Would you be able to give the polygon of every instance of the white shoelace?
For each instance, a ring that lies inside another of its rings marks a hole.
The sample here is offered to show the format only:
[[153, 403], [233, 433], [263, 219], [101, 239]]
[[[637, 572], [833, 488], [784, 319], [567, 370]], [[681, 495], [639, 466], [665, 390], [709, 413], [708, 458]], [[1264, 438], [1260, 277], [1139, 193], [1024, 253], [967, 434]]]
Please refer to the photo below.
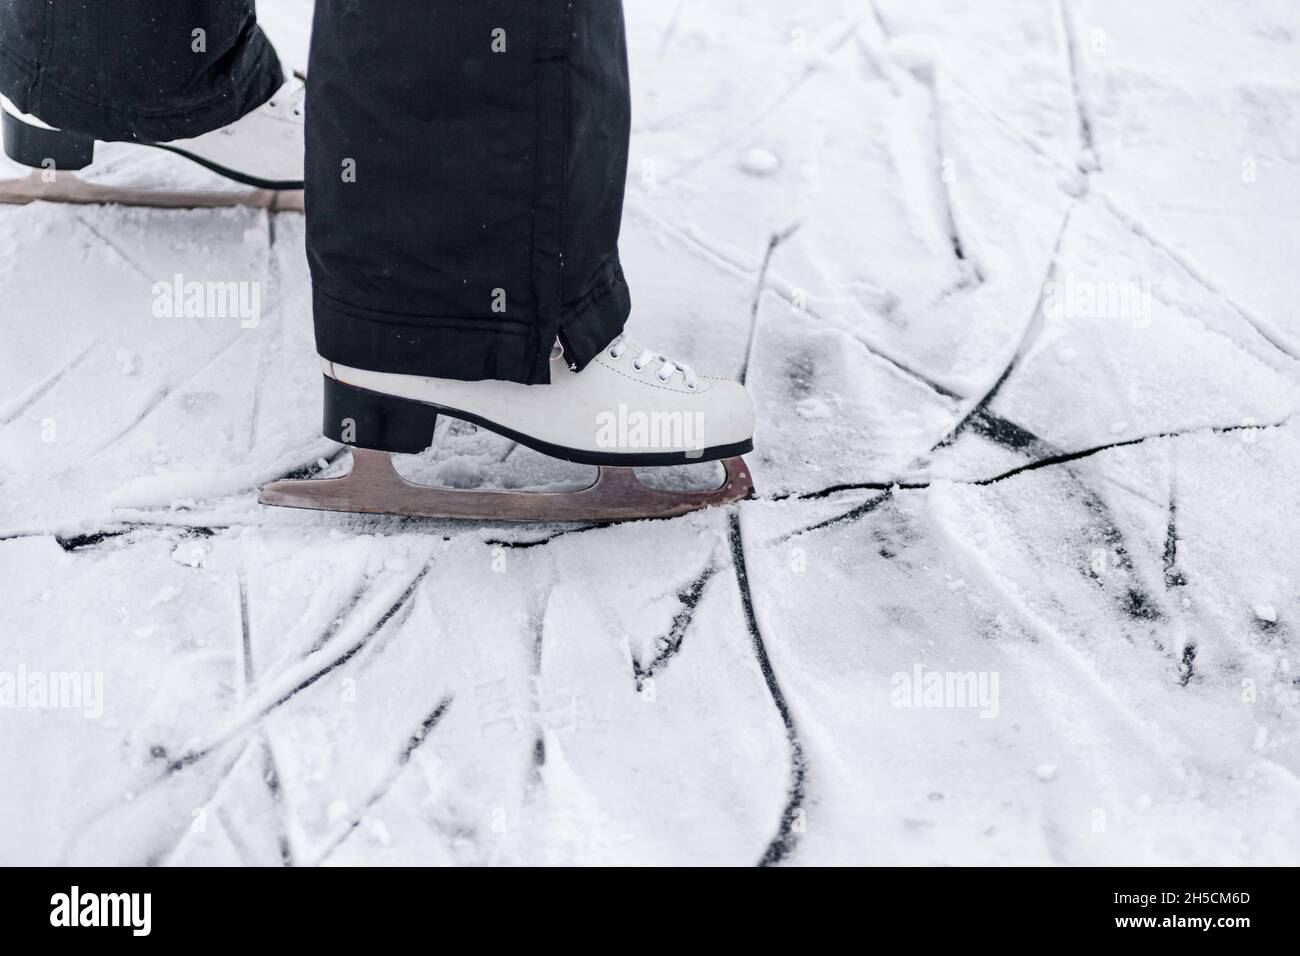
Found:
[[640, 352], [631, 364], [639, 372], [652, 362], [659, 361], [660, 367], [656, 374], [659, 381], [666, 384], [676, 372], [681, 372], [686, 386], [692, 389], [697, 388], [697, 379], [694, 370], [689, 366], [670, 360], [666, 357], [627, 340], [624, 336], [620, 335], [610, 346], [608, 350], [610, 357], [617, 360], [629, 350]]
[[270, 108], [281, 112], [291, 111], [294, 116], [301, 116], [303, 112], [303, 102], [307, 92], [305, 78], [295, 72], [277, 91], [266, 103]]

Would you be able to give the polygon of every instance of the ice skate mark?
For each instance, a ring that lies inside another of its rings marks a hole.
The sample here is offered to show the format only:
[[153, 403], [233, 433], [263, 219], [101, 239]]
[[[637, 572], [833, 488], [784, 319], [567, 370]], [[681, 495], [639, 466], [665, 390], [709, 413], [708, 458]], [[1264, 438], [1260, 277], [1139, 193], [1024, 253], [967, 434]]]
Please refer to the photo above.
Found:
[[[948, 239], [961, 276], [955, 284], [944, 291], [940, 298], [946, 298], [957, 292], [971, 291], [980, 287], [986, 280], [977, 258], [971, 255], [960, 229], [953, 183], [945, 176], [940, 176], [938, 196], [942, 206], [942, 225]], [[933, 62], [906, 64], [906, 72], [926, 91], [930, 104], [930, 118], [933, 134], [935, 170], [944, 170], [951, 158], [946, 152], [941, 100], [938, 88], [938, 68]]]
[[678, 0], [671, 12], [658, 46], [657, 55], [661, 59], [676, 34], [681, 14], [687, 0]]
[[[268, 292], [266, 305], [263, 309], [263, 316], [267, 318], [279, 318], [284, 303], [291, 301], [298, 295], [299, 290], [310, 285], [310, 275], [307, 271], [299, 274], [296, 280], [287, 288], [282, 285], [284, 275], [279, 254], [283, 247], [279, 237], [278, 210], [259, 210], [260, 214], [268, 216], [267, 233], [268, 238], [266, 272], [268, 280]], [[279, 321], [276, 325], [277, 342], [280, 339], [284, 323]]]
[[[1090, 447], [1070, 452], [1057, 451], [1054, 446], [1009, 422], [999, 419], [1000, 427], [1009, 427], [1006, 434], [1014, 435], [1025, 434], [1041, 448], [1052, 449], [1051, 453], [1027, 463], [985, 477], [962, 479], [945, 479], [954, 484], [981, 486], [989, 486], [1026, 473], [1083, 460], [1109, 450], [1139, 445], [1156, 440], [1213, 434], [1227, 434], [1244, 431], [1260, 431], [1285, 427], [1295, 416], [1289, 416], [1277, 422], [1218, 426], [1201, 426], [1180, 430], [1157, 433]], [[931, 480], [898, 480], [843, 483], [794, 496], [798, 500], [814, 500], [857, 491], [926, 490], [932, 485]], [[769, 500], [782, 500], [783, 496], [772, 496]]]
[[913, 368], [896, 359], [884, 351], [874, 346], [867, 338], [860, 334], [852, 336], [866, 348], [869, 353], [889, 364], [898, 371], [911, 380], [926, 387], [942, 397], [957, 402], [962, 401], [964, 397]]
[[[924, 490], [930, 487], [930, 482], [925, 480], [906, 482], [895, 480], [881, 481], [869, 480], [858, 482], [845, 482], [827, 486], [811, 491], [798, 493], [786, 492], [777, 493], [760, 499], [777, 502], [787, 501], [792, 499], [797, 501], [825, 499], [842, 494], [860, 491], [871, 491], [890, 492], [896, 490]], [[781, 537], [776, 541], [783, 541], [792, 536], [804, 533], [806, 528]], [[843, 519], [844, 514], [829, 520], [836, 522]]]
[[1197, 652], [1196, 643], [1190, 642], [1184, 647], [1181, 659], [1181, 668], [1179, 682], [1181, 686], [1186, 687], [1194, 677], [1194, 664]]
[[1177, 512], [1177, 500], [1172, 494], [1169, 502], [1165, 544], [1163, 556], [1163, 569], [1165, 586], [1169, 589], [1186, 586], [1187, 582], [1185, 575], [1178, 567], [1177, 558], [1178, 535], [1176, 522]]
[[927, 388], [944, 398], [957, 402], [962, 401], [964, 397], [921, 372], [897, 359], [882, 349], [878, 347], [861, 333], [857, 333], [852, 336], [866, 348], [869, 353], [890, 365], [910, 380]]
[[952, 286], [944, 290], [943, 298], [947, 298], [954, 293], [974, 290], [984, 283], [985, 279], [979, 264], [968, 257], [957, 223], [952, 201], [950, 189], [945, 189], [945, 224], [953, 254], [958, 263], [968, 263], [971, 268], [970, 275], [960, 279]]
[[1082, 83], [1082, 57], [1076, 30], [1065, 0], [1058, 0], [1058, 14], [1062, 28], [1067, 55], [1067, 67], [1077, 119], [1080, 151], [1077, 163], [1079, 172], [1086, 177], [1101, 168], [1095, 148], [1093, 126]]
[[563, 529], [541, 537], [516, 540], [497, 538], [485, 539], [483, 543], [489, 547], [498, 547], [516, 550], [523, 550], [546, 545], [559, 538], [569, 535], [592, 531], [609, 526], [602, 524], [593, 524], [575, 528]]
[[276, 837], [281, 864], [287, 867], [294, 866], [294, 859], [286, 822], [287, 810], [277, 763], [267, 734], [263, 729], [260, 738], [263, 760], [263, 779], [273, 806], [277, 812]]
[[142, 408], [131, 421], [108, 440], [97, 447], [86, 458], [92, 459], [118, 442], [138, 426], [156, 410], [172, 393], [172, 388], [165, 386], [161, 386], [154, 391], [144, 404]]
[[235, 718], [228, 727], [209, 741], [200, 744], [174, 758], [162, 747], [154, 748], [153, 755], [166, 764], [164, 775], [170, 775], [185, 769], [208, 756], [236, 737], [260, 726], [265, 719], [296, 696], [350, 661], [392, 622], [396, 626], [400, 627], [412, 610], [412, 598], [430, 569], [431, 563], [426, 563], [400, 595], [361, 636], [326, 664], [268, 703], [256, 702]]
[[152, 286], [157, 280], [156, 270], [147, 270], [130, 255], [114, 240], [91, 225], [80, 212], [73, 212], [73, 219], [88, 231], [104, 246], [111, 250], [121, 262]]
[[96, 338], [75, 357], [36, 386], [26, 395], [16, 399], [11, 407], [7, 408], [0, 407], [0, 426], [8, 425], [17, 419], [31, 408], [52, 389], [70, 372], [76, 369], [95, 347], [100, 344], [100, 339]]
[[540, 678], [542, 664], [544, 641], [545, 612], [544, 607], [535, 607], [530, 616], [531, 640], [528, 646], [530, 671], [535, 678]]
[[134, 529], [129, 526], [121, 529], [103, 530], [66, 537], [57, 534], [53, 536], [57, 544], [66, 552], [71, 553], [84, 548], [97, 546], [105, 541], [130, 534]]
[[649, 204], [634, 197], [630, 197], [627, 204], [627, 211], [631, 214], [642, 216], [651, 224], [676, 241], [689, 252], [702, 254], [702, 258], [714, 266], [739, 278], [750, 279], [754, 276], [754, 270], [751, 266], [736, 259], [725, 252], [707, 243], [694, 232], [683, 229], [671, 221], [657, 214]]
[[766, 283], [767, 275], [775, 252], [782, 243], [795, 234], [802, 223], [794, 223], [782, 231], [772, 233], [769, 237], [767, 247], [756, 280], [750, 308], [750, 327], [744, 356], [738, 378], [742, 385], [746, 383], [756, 337], [761, 299]]
[[242, 692], [245, 696], [254, 683], [254, 670], [252, 656], [252, 642], [249, 621], [249, 611], [246, 574], [241, 566], [238, 575], [238, 594], [241, 635], [242, 676], [243, 680]]
[[[1155, 622], [1163, 621], [1165, 617], [1164, 613], [1155, 605], [1150, 596], [1146, 592], [1135, 587], [1128, 587], [1121, 598], [1121, 606], [1131, 619]], [[1134, 569], [1130, 562], [1122, 569], [1132, 575]], [[1162, 649], [1163, 645], [1157, 640], [1156, 645], [1158, 649]]]
[[[119, 795], [108, 797], [77, 824], [73, 833], [66, 837], [57, 854], [59, 865], [70, 865], [76, 860], [75, 850], [100, 823], [115, 812], [130, 806], [139, 798], [163, 784], [167, 778], [166, 774], [153, 777]], [[143, 850], [143, 859], [137, 862], [135, 857], [120, 861], [121, 865], [155, 867], [168, 866], [191, 830], [183, 821], [189, 817], [187, 809], [182, 811], [179, 819], [175, 816], [160, 818], [154, 846]], [[222, 786], [231, 779], [247, 748], [245, 743], [219, 771], [197, 806], [205, 807], [213, 803], [219, 796]], [[156, 758], [163, 747], [151, 748], [151, 754]], [[185, 808], [192, 806], [187, 800]]]
[[764, 851], [758, 863], [762, 867], [778, 864], [795, 849], [800, 831], [795, 829], [802, 817], [806, 794], [807, 765], [804, 748], [792, 715], [771, 664], [757, 620], [746, 566], [739, 515], [733, 510], [729, 515], [730, 548], [740, 598], [757, 660], [770, 695], [784, 726], [789, 749], [790, 771], [787, 801], [782, 813], [777, 832]]
[[935, 392], [945, 398], [955, 401], [961, 401], [964, 397], [896, 358], [876, 342], [859, 330], [850, 326], [845, 322], [829, 318], [807, 304], [797, 306], [790, 292], [772, 283], [768, 283], [764, 291], [770, 292], [789, 304], [794, 309], [814, 320], [823, 323], [849, 337], [861, 345], [872, 356], [886, 362], [908, 379]]
[[391, 620], [396, 628], [400, 628], [415, 607], [411, 600], [432, 565], [426, 564], [394, 604], [389, 607], [366, 633], [326, 666], [316, 671], [278, 699], [257, 716], [259, 720], [349, 661], [368, 646], [373, 639], [382, 632]]
[[[265, 269], [267, 306], [262, 313], [263, 320], [278, 318], [283, 299], [279, 297], [281, 276], [276, 248], [276, 217], [271, 211], [260, 211], [266, 220], [267, 250]], [[252, 450], [256, 444], [260, 416], [261, 400], [265, 376], [267, 350], [265, 336], [258, 336], [257, 369], [254, 378], [248, 432], [248, 450]], [[275, 321], [272, 334], [278, 344], [284, 322]]]
[[442, 720], [453, 701], [453, 697], [449, 695], [444, 697], [411, 735], [398, 754], [394, 765], [376, 789], [367, 796], [358, 812], [351, 815], [346, 823], [328, 842], [312, 863], [317, 866], [325, 862], [351, 835], [364, 822], [369, 811], [382, 801], [397, 782], [415, 754]]
[[1103, 193], [1101, 197], [1108, 209], [1128, 230], [1159, 250], [1188, 276], [1214, 297], [1225, 304], [1272, 346], [1293, 360], [1300, 360], [1300, 348], [1272, 321], [1239, 302], [1212, 282], [1187, 256], [1179, 252], [1159, 238], [1139, 220], [1119, 206], [1113, 199]]
[[806, 349], [794, 345], [782, 358], [781, 375], [791, 403], [797, 403], [812, 396], [814, 390], [813, 386], [817, 368], [816, 356]]
[[[1058, 171], [1078, 178], [1077, 186], [1057, 184], [1067, 195], [1077, 198], [1087, 193], [1088, 186], [1087, 171], [1082, 169], [1082, 159], [1076, 158], [1075, 166], [1070, 166], [1049, 153], [1042, 145], [988, 106], [957, 76], [947, 71], [944, 76], [945, 85], [964, 95], [970, 106], [1012, 140], [1034, 153]], [[1081, 128], [1087, 127], [1081, 138], [1091, 150], [1093, 139], [1092, 123], [1084, 112], [1084, 100], [1079, 95], [1077, 74], [1070, 77], [1075, 83], [1075, 101]], [[874, 1], [869, 8], [884, 40], [891, 42], [895, 37]], [[875, 51], [859, 40], [864, 52], [881, 73], [885, 72], [879, 64], [882, 56], [892, 60], [887, 51]], [[888, 78], [892, 90], [898, 88], [892, 78]], [[1062, 19], [1068, 31], [1070, 23], [1063, 14]], [[1071, 47], [1070, 56], [1075, 51]]]
[[[1164, 617], [1152, 598], [1136, 581], [1136, 574], [1124, 536], [1105, 501], [1073, 472], [1069, 474], [1078, 487], [1083, 507], [1095, 517], [1094, 531], [1114, 565], [1113, 570], [1122, 573], [1130, 583], [1122, 585], [1118, 599], [1125, 614], [1136, 620], [1158, 621]], [[1065, 464], [1066, 453], [1018, 425], [993, 414], [986, 408], [971, 419], [972, 430], [986, 439], [1007, 449], [1024, 454], [1038, 462], [1054, 461], [1058, 464]], [[1104, 588], [1106, 582], [1091, 564], [1084, 564], [1088, 577]]]
[[369, 590], [372, 582], [371, 578], [363, 578], [351, 594], [341, 605], [322, 633], [315, 640], [309, 648], [299, 657], [306, 658], [319, 651], [332, 641], [347, 620], [350, 614], [359, 606]]
[[[1136, 575], [1124, 536], [1105, 501], [1071, 471], [1071, 476], [1079, 488], [1083, 506], [1096, 518], [1095, 531], [1115, 565], [1114, 570], [1121, 572], [1128, 581], [1120, 586], [1118, 598], [1123, 611], [1134, 620], [1159, 621], [1163, 615], [1152, 599], [1136, 580]], [[1024, 454], [1034, 459], [1031, 464], [1050, 462], [1061, 465], [1077, 459], [1022, 427], [991, 412], [986, 400], [979, 411], [970, 417], [969, 425], [976, 434], [1009, 450]], [[1105, 583], [1092, 564], [1083, 564], [1089, 577], [1104, 587]]]
[[879, 8], [878, 0], [872, 0], [868, 5], [869, 11], [874, 22], [883, 38], [887, 41], [892, 41], [895, 37], [894, 31], [892, 31]]
[[[891, 96], [898, 98], [901, 94], [901, 86], [897, 81], [898, 67], [890, 58], [882, 43], [873, 38], [868, 39], [863, 30], [857, 30], [854, 35], [854, 44], [867, 63], [875, 73], [878, 79], [886, 85]], [[883, 22], [879, 19], [879, 12], [873, 8], [870, 12], [880, 31], [880, 40], [887, 42], [888, 38]]]
[[638, 692], [642, 692], [646, 680], [654, 677], [680, 650], [685, 637], [692, 623], [697, 608], [709, 583], [719, 568], [711, 555], [709, 562], [691, 582], [677, 592], [676, 597], [680, 606], [672, 621], [667, 633], [656, 642], [658, 650], [654, 658], [644, 665], [633, 654], [632, 663], [635, 687]]
[[991, 476], [961, 483], [980, 485], [991, 485], [1028, 472], [1078, 461], [1109, 450], [1134, 446], [1157, 440], [1209, 434], [1228, 434], [1243, 431], [1265, 430], [1284, 427], [1292, 420], [1292, 415], [1279, 422], [1260, 424], [1241, 424], [1221, 426], [1201, 426], [1180, 430], [1162, 432], [1104, 444], [1070, 452], [1059, 451], [1049, 443], [1035, 437], [1040, 446], [1053, 451], [1038, 459]]
[[[254, 865], [255, 858], [246, 842], [240, 834], [238, 828], [225, 807], [217, 807], [213, 813], [230, 843], [240, 867], [249, 867]], [[173, 847], [172, 854], [174, 854], [177, 847]], [[161, 866], [166, 864], [160, 861]]]
[[[944, 437], [931, 448], [931, 452], [952, 444], [975, 418], [985, 414], [1002, 388], [1009, 379], [1040, 334], [1044, 323], [1043, 300], [1041, 296], [1036, 300], [1034, 308], [1023, 329], [1011, 358], [987, 391], [971, 405], [969, 410]], [[1044, 288], [1052, 281], [1057, 272], [1059, 254], [1077, 202], [1066, 211], [1054, 243], [1047, 271], [1039, 287]]]
[[666, 184], [686, 175], [724, 151], [735, 148], [736, 144], [747, 138], [821, 70], [821, 61], [837, 52], [852, 39], [859, 27], [859, 20], [855, 18], [847, 23], [821, 48], [809, 51], [806, 64], [797, 77], [762, 108], [751, 118], [714, 140], [712, 144], [686, 161], [677, 169], [661, 177], [661, 181]]
[[531, 785], [541, 785], [541, 772], [546, 760], [545, 731], [546, 721], [545, 704], [542, 698], [542, 667], [545, 626], [545, 606], [534, 609], [532, 616], [532, 640], [530, 644], [530, 670], [532, 677], [532, 685], [536, 698], [538, 726], [532, 749]]
[[150, 757], [161, 763], [163, 767], [163, 777], [169, 777], [193, 765], [213, 752], [211, 748], [193, 751], [185, 751], [179, 756], [173, 757], [170, 750], [163, 745], [155, 745], [150, 748]]
[[1059, 453], [1059, 450], [1023, 427], [1009, 420], [996, 415], [989, 411], [987, 405], [971, 417], [968, 424], [972, 431], [991, 442], [1009, 450], [1023, 453], [1031, 457], [1042, 457]]
[[[1283, 630], [1282, 621], [1269, 619], [1254, 615], [1252, 618], [1252, 623], [1256, 629], [1262, 633], [1270, 635]], [[1300, 677], [1295, 683], [1300, 684]]]
[[[881, 491], [850, 510], [783, 535], [774, 540], [774, 544], [784, 543], [795, 537], [858, 520], [872, 513], [882, 505], [890, 501], [894, 492], [894, 485], [880, 487], [872, 485], [872, 489]], [[919, 485], [914, 487], [928, 487]]]
[[422, 722], [417, 731], [410, 736], [398, 758], [398, 767], [405, 767], [409, 762], [416, 751], [427, 739], [429, 735], [445, 714], [453, 699], [451, 695], [446, 695], [437, 706]]
[[157, 388], [134, 419], [108, 440], [88, 454], [86, 460], [91, 460], [114, 445], [142, 423], [182, 385], [200, 375], [215, 363], [237, 344], [243, 340], [238, 336], [233, 336], [230, 340], [219, 348], [195, 370], [186, 374], [175, 383], [163, 385]]
[[971, 107], [1010, 140], [1033, 153], [1065, 177], [1066, 181], [1057, 184], [1058, 188], [1067, 195], [1076, 199], [1086, 194], [1088, 187], [1087, 174], [1080, 175], [1077, 160], [1074, 166], [1064, 162], [1050, 153], [1038, 142], [984, 104], [979, 97], [958, 78], [950, 74], [944, 78], [952, 88], [964, 96]]
[[[193, 537], [202, 538], [212, 537], [217, 531], [227, 529], [213, 526], [167, 525], [156, 526], [143, 522], [130, 522], [117, 527], [70, 536], [54, 535], [55, 540], [64, 551], [70, 553], [80, 550], [97, 546], [106, 541], [130, 535], [137, 531], [146, 530], [156, 530], [160, 527], [170, 530], [180, 529], [180, 540]], [[41, 533], [22, 536], [43, 536]]]
[[[1144, 436], [1071, 452], [1063, 452], [1019, 426], [985, 412], [973, 421], [973, 427], [987, 439], [997, 435], [1004, 447], [1043, 456], [1033, 461], [993, 476], [953, 483], [980, 486], [988, 486], [1031, 471], [1072, 463], [1112, 449], [1134, 446], [1158, 439], [1169, 439], [1198, 434], [1223, 434], [1246, 430], [1284, 427], [1291, 419], [1267, 425], [1236, 425], [1190, 429]], [[1122, 611], [1134, 621], [1161, 622], [1166, 616], [1136, 579], [1136, 572], [1123, 534], [1104, 500], [1076, 475], [1072, 475], [1080, 491], [1082, 505], [1096, 516], [1095, 533], [1115, 564], [1114, 569], [1125, 576], [1114, 595]], [[928, 480], [909, 484], [864, 482], [859, 485], [840, 485], [829, 491], [808, 493], [800, 498], [814, 498], [854, 490], [875, 490], [881, 493], [849, 511], [777, 538], [772, 543], [783, 543], [793, 537], [856, 519], [877, 509], [896, 490], [920, 490], [930, 487]], [[1089, 565], [1084, 565], [1086, 575], [1103, 587], [1106, 581]]]
[[[107, 541], [129, 536], [139, 530], [154, 530], [154, 526], [138, 522], [130, 522], [117, 527], [102, 529], [77, 535], [65, 536], [57, 534], [52, 535], [56, 542], [64, 551], [70, 553], [97, 546]], [[182, 532], [180, 540], [191, 537], [211, 537], [215, 532], [214, 528], [202, 526], [165, 525], [169, 529], [179, 528]], [[18, 535], [12, 537], [42, 537], [44, 533], [37, 533]]]
[[[211, 805], [220, 798], [223, 788], [234, 778], [236, 770], [241, 766], [250, 745], [246, 740], [234, 753], [224, 766], [218, 770], [200, 805], [205, 806]], [[168, 865], [189, 832], [189, 828], [172, 826], [172, 833], [166, 848], [158, 848], [146, 860], [145, 865], [151, 867]], [[117, 805], [134, 801], [141, 792], [155, 788], [167, 780], [169, 774], [165, 773], [148, 782], [133, 794], [119, 799]], [[95, 813], [91, 819], [70, 842], [73, 846], [92, 825], [113, 811], [115, 804], [110, 804]], [[150, 754], [157, 758], [163, 747], [153, 747]]]
[[263, 371], [265, 363], [265, 348], [259, 347], [258, 351], [257, 372], [253, 383], [251, 405], [249, 416], [247, 450], [251, 452], [256, 446], [260, 414], [262, 386], [264, 379]]
[[[1177, 780], [1186, 775], [1177, 758], [1172, 756], [1168, 741], [1158, 736], [1149, 719], [1134, 712], [1131, 693], [1117, 687], [1099, 673], [1094, 659], [1083, 651], [1028, 603], [1018, 582], [1010, 579], [972, 543], [960, 534], [955, 534], [946, 522], [940, 521], [937, 526], [940, 532], [951, 544], [951, 550], [964, 556], [969, 577], [985, 582], [998, 606], [1007, 608], [1020, 622], [1028, 639], [1052, 651], [1060, 662], [1062, 679], [1071, 689], [1072, 697], [1082, 702], [1090, 697], [1103, 709], [1110, 711], [1125, 727], [1125, 738], [1145, 750], [1144, 758], [1154, 767], [1161, 769]], [[1078, 637], [1087, 633], [1087, 623], [1080, 623], [1072, 631]], [[1091, 713], [1099, 711], [1099, 707], [1088, 701], [1085, 705]]]

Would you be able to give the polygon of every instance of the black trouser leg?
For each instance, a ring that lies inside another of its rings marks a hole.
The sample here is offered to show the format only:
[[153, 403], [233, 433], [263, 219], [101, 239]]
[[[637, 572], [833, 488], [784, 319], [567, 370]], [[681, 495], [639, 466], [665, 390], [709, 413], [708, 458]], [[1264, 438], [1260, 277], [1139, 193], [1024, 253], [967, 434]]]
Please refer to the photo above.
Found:
[[471, 380], [494, 378], [534, 384], [549, 381], [548, 357], [557, 334], [579, 368], [621, 332], [631, 304], [616, 252], [626, 172], [630, 111], [622, 9], [614, 0], [317, 0], [307, 97], [307, 227], [318, 351], [327, 359], [372, 370]]
[[252, 0], [0, 0], [0, 90], [21, 109], [54, 126], [105, 140], [165, 141], [196, 136], [228, 124], [268, 99], [284, 81], [276, 54], [257, 24]]

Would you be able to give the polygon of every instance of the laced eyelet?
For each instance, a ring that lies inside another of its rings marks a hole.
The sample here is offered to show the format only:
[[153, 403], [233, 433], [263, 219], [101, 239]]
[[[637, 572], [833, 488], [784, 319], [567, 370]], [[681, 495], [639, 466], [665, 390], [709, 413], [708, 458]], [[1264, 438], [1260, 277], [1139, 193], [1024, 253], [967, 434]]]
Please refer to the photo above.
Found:
[[646, 366], [639, 364], [635, 361], [633, 363], [633, 368], [638, 372], [643, 372]]
[[662, 375], [655, 375], [658, 381], [665, 384], [670, 381], [671, 376], [666, 377]]

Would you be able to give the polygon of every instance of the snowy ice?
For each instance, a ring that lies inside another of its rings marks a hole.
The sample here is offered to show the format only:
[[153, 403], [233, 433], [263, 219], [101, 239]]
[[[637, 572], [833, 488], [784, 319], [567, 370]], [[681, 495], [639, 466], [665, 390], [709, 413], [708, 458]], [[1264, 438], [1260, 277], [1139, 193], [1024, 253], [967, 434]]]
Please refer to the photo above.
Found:
[[[258, 505], [256, 488], [289, 472], [340, 473], [347, 458], [321, 436], [302, 217], [251, 210], [179, 211], [41, 205], [0, 207], [0, 675], [36, 675], [55, 692], [103, 684], [102, 714], [0, 694], [0, 864], [1283, 864], [1300, 862], [1300, 694], [1293, 666], [1300, 585], [1300, 316], [1300, 6], [1280, 0], [1220, 4], [1108, 0], [714, 0], [696, 4], [627, 0], [635, 127], [622, 245], [637, 339], [711, 373], [744, 377], [757, 402], [756, 499], [731, 510], [608, 528], [493, 526], [280, 511]], [[468, 428], [443, 427], [434, 450], [401, 463], [405, 475], [460, 486], [570, 488], [589, 474]], [[149, 287], [174, 275], [260, 282], [261, 323], [155, 318]], [[87, 173], [111, 182], [214, 186], [209, 174], [170, 155], [114, 144]], [[305, 65], [309, 0], [259, 6], [288, 67]]]

